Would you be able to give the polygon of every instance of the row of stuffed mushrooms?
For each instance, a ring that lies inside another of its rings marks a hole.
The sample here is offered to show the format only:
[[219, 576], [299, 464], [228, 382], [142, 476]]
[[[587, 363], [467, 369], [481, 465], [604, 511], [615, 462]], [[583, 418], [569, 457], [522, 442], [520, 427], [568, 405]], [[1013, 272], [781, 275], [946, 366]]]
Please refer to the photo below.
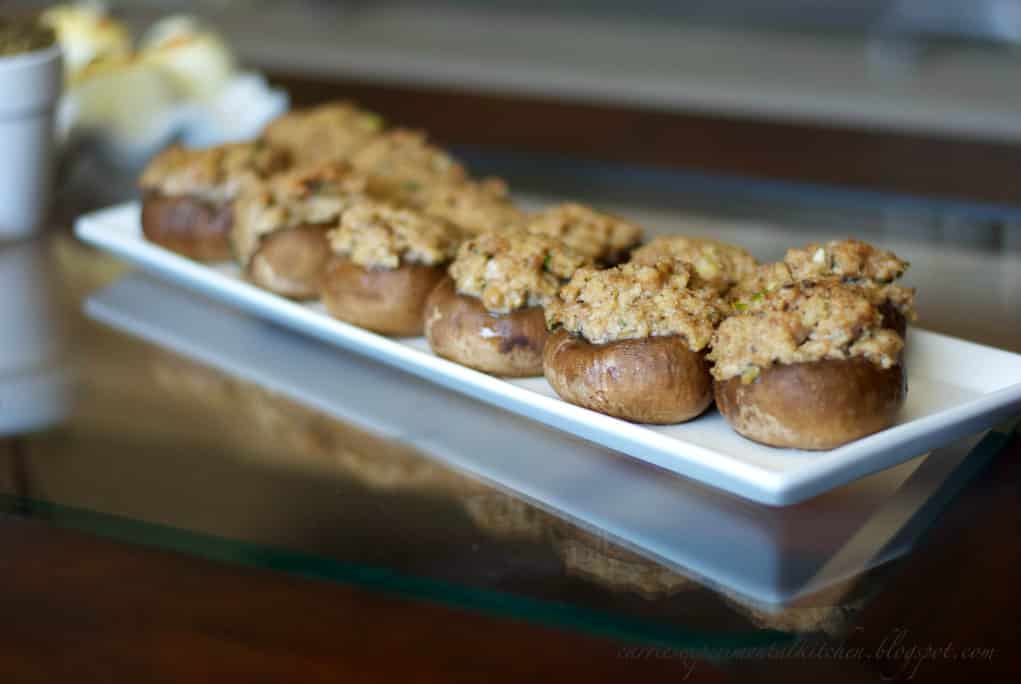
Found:
[[674, 424], [697, 418], [714, 402], [735, 431], [763, 445], [826, 450], [886, 428], [894, 422], [907, 394], [903, 352], [907, 321], [913, 319], [913, 290], [896, 284], [909, 265], [892, 253], [852, 239], [791, 249], [781, 262], [760, 264], [744, 249], [714, 240], [665, 235], [642, 245], [643, 229], [630, 221], [572, 202], [529, 213], [515, 206], [501, 180], [472, 178], [461, 164], [417, 131], [386, 127], [380, 117], [344, 102], [289, 113], [271, 124], [259, 140], [199, 150], [171, 147], [156, 157], [142, 175], [144, 233], [148, 239], [190, 258], [211, 262], [235, 260], [248, 280], [279, 295], [299, 300], [320, 299], [333, 317], [393, 337], [425, 335], [435, 354], [495, 376], [544, 376], [563, 400], [609, 415], [639, 423]]

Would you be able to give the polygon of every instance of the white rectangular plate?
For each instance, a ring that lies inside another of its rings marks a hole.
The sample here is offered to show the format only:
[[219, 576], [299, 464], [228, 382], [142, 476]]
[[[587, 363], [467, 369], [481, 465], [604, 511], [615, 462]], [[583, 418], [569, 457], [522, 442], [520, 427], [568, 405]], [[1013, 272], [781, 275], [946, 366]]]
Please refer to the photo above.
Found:
[[[911, 330], [906, 360], [910, 392], [897, 426], [828, 452], [810, 452], [761, 446], [736, 435], [715, 410], [685, 424], [670, 426], [637, 425], [603, 415], [561, 401], [542, 378], [511, 380], [495, 378], [434, 356], [423, 338], [392, 340], [330, 318], [319, 304], [299, 304], [258, 289], [241, 279], [236, 265], [205, 265], [180, 257], [145, 240], [141, 233], [138, 204], [127, 204], [84, 216], [76, 224], [76, 234], [83, 240], [185, 286], [276, 323], [357, 352], [481, 400], [736, 495], [771, 505], [790, 505], [882, 469], [899, 464], [932, 449], [993, 426], [1021, 411], [1021, 356], [926, 331]], [[458, 429], [454, 416], [449, 429]]]
[[[85, 306], [88, 316], [319, 411], [411, 447], [418, 452], [524, 500], [711, 587], [719, 587], [759, 604], [780, 604], [824, 590], [907, 552], [954, 494], [1010, 439], [1003, 433], [983, 432], [832, 490], [798, 506], [768, 507], [750, 503], [485, 403], [314, 338], [300, 335], [146, 274], [133, 273], [89, 296]], [[506, 501], [502, 495], [479, 495], [477, 489], [460, 490], [439, 471], [396, 467], [394, 460], [365, 458], [352, 463], [304, 460], [323, 479], [353, 477], [373, 487], [441, 491], [463, 501], [471, 517], [484, 525], [493, 516], [504, 518]], [[284, 449], [259, 460], [303, 458], [293, 450]], [[822, 600], [831, 605], [835, 595], [825, 591]], [[454, 415], [460, 429], [448, 429]], [[48, 496], [61, 496], [51, 486]]]

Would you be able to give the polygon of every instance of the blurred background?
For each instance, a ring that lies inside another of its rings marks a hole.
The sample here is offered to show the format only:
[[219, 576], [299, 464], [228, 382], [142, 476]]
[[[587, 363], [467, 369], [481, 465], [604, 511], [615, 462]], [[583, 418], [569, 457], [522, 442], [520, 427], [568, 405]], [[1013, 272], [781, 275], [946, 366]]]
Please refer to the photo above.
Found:
[[[1021, 132], [1021, 96], [1015, 87], [1021, 35], [1021, 0], [861, 0], [832, 3], [819, 0], [725, 0], [717, 2], [558, 2], [439, 0], [412, 2], [217, 0], [182, 2], [145, 0], [93, 3], [124, 23], [136, 40], [152, 43], [151, 27], [162, 17], [183, 14], [197, 17], [221, 36], [241, 66], [263, 72], [288, 89], [297, 105], [347, 93], [451, 144], [484, 146], [487, 150], [649, 164], [684, 170], [786, 180], [1003, 204], [1016, 204], [1011, 175], [1019, 169], [1017, 150]], [[1015, 233], [991, 225], [977, 232], [950, 222], [936, 231], [978, 244], [1016, 246]], [[224, 64], [195, 63], [209, 81], [195, 88], [212, 88]], [[52, 2], [2, 3], [26, 11], [46, 9]], [[80, 23], [70, 32], [83, 42], [90, 31]]]
[[55, 222], [68, 226], [78, 213], [132, 197], [138, 170], [152, 153], [175, 139], [197, 146], [256, 135], [264, 123], [284, 109], [350, 98], [396, 124], [421, 128], [464, 159], [475, 173], [503, 176], [526, 205], [572, 196], [643, 222], [650, 232], [709, 233], [747, 245], [761, 259], [777, 258], [789, 244], [852, 235], [893, 247], [915, 263], [907, 281], [920, 286], [920, 318], [928, 327], [1016, 350], [1021, 349], [1017, 299], [1021, 254], [1021, 92], [1015, 87], [1021, 66], [1021, 0], [861, 0], [833, 3], [820, 0], [579, 2], [435, 0], [424, 2], [213, 0], [189, 2], [143, 0], [52, 6], [44, 2], [3, 2], [10, 13], [48, 12], [65, 46], [68, 89], [58, 114], [63, 141]]

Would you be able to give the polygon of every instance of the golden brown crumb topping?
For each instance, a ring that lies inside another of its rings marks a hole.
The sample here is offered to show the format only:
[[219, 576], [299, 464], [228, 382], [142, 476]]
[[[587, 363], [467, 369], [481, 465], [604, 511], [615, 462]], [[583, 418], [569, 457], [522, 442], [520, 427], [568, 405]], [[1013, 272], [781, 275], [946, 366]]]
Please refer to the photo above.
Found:
[[618, 260], [621, 255], [640, 241], [643, 233], [642, 228], [619, 217], [598, 211], [578, 203], [565, 203], [545, 209], [531, 216], [525, 226], [528, 232], [558, 239], [576, 251], [598, 261]]
[[908, 322], [917, 320], [917, 314], [914, 307], [914, 301], [916, 292], [914, 288], [908, 288], [893, 284], [878, 285], [866, 283], [860, 285], [872, 302], [877, 306], [887, 303], [902, 314]]
[[329, 226], [338, 222], [342, 213], [355, 202], [364, 199], [367, 179], [344, 162], [335, 161], [296, 169], [253, 185], [240, 196], [234, 206], [234, 221], [232, 229], [232, 240], [237, 258], [245, 266], [255, 253], [262, 238], [276, 231], [308, 224]]
[[715, 333], [709, 358], [715, 362], [712, 373], [720, 381], [740, 376], [745, 382], [753, 382], [762, 371], [776, 364], [786, 365], [830, 359], [839, 360], [861, 357], [884, 369], [896, 365], [904, 342], [899, 334], [884, 327], [881, 313], [871, 300], [866, 288], [831, 280], [782, 285], [777, 289], [763, 293], [739, 312], [724, 320]]
[[753, 297], [760, 297], [765, 293], [796, 282], [789, 268], [784, 262], [774, 262], [759, 265], [732, 287], [728, 293], [728, 297], [734, 302], [746, 302]]
[[[759, 300], [767, 293], [784, 286], [798, 282], [788, 265], [782, 262], [761, 265], [755, 268], [750, 275], [736, 285], [727, 293], [737, 311], [744, 310], [750, 304]], [[880, 283], [864, 279], [852, 279], [844, 280], [835, 276], [831, 276], [824, 278], [810, 279], [806, 282], [820, 282], [824, 280], [832, 282], [843, 282], [858, 286], [875, 306], [890, 305], [909, 320], [915, 320], [914, 300], [915, 292], [914, 288], [906, 288], [894, 283]]]
[[858, 240], [848, 239], [840, 241], [831, 241], [824, 244], [812, 243], [800, 249], [796, 248], [788, 250], [784, 260], [796, 280], [815, 280], [834, 277], [850, 282], [865, 280], [881, 283], [889, 283], [902, 276], [910, 264], [899, 258], [893, 253]]
[[676, 258], [692, 265], [702, 282], [719, 292], [724, 293], [737, 283], [751, 275], [755, 271], [757, 260], [745, 249], [716, 240], [681, 236], [660, 236], [636, 250], [632, 256], [632, 260], [638, 263], [651, 264], [663, 257]]
[[263, 136], [270, 144], [289, 150], [298, 164], [315, 164], [327, 161], [347, 159], [357, 150], [383, 131], [384, 121], [380, 115], [361, 109], [348, 101], [340, 101], [309, 108], [292, 111], [277, 118], [266, 127]]
[[460, 232], [449, 222], [407, 209], [397, 208], [373, 201], [363, 201], [355, 204], [344, 212], [339, 226], [327, 234], [334, 252], [346, 256], [353, 262], [365, 268], [396, 269], [403, 263], [418, 263], [431, 266], [447, 262], [455, 255], [460, 238]]
[[465, 232], [472, 235], [494, 230], [501, 230], [520, 226], [524, 220], [524, 214], [509, 200], [505, 183], [496, 179], [487, 179], [479, 182], [445, 183], [428, 186], [421, 194], [421, 210], [429, 214], [443, 218], [455, 224]]
[[564, 281], [571, 277], [578, 268], [591, 264], [591, 260], [575, 252], [562, 243], [547, 237], [530, 235], [521, 231], [504, 231], [480, 234], [462, 244], [449, 270], [459, 293], [480, 299], [487, 310], [494, 313], [505, 313], [525, 307], [543, 306], [555, 295]]
[[370, 192], [374, 195], [390, 201], [419, 207], [424, 204], [423, 194], [429, 187], [439, 184], [460, 183], [468, 179], [465, 169], [449, 155], [439, 148], [428, 143], [424, 133], [403, 129], [394, 129], [373, 139], [352, 156], [351, 163], [358, 170], [370, 176]]
[[144, 170], [139, 182], [144, 191], [154, 191], [169, 196], [189, 196], [215, 203], [224, 203], [232, 200], [247, 186], [283, 170], [289, 166], [290, 158], [286, 152], [260, 141], [226, 144], [204, 149], [189, 149], [174, 144], [157, 155]]
[[548, 327], [560, 327], [595, 344], [602, 344], [618, 340], [677, 335], [683, 337], [691, 350], [698, 351], [707, 346], [717, 325], [723, 317], [726, 305], [713, 290], [706, 288], [693, 289], [694, 272], [691, 265], [676, 259], [662, 258], [651, 264], [628, 263], [608, 270], [581, 268], [546, 307], [545, 313]]

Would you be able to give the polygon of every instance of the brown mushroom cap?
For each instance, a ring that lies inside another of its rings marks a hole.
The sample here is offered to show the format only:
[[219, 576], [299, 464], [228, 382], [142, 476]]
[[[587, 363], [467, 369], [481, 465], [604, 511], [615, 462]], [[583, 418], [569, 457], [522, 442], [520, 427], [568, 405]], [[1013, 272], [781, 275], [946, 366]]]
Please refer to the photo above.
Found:
[[884, 370], [862, 357], [843, 360], [825, 360], [772, 367], [763, 371], [754, 382], [743, 383], [740, 376], [715, 382], [714, 390], [717, 407], [734, 429], [747, 438], [771, 446], [818, 450], [833, 448], [884, 429], [893, 424], [904, 402], [907, 390], [906, 377], [900, 364]]
[[543, 348], [548, 335], [542, 309], [535, 307], [516, 310], [506, 314], [495, 314], [488, 311], [477, 298], [458, 293], [451, 278], [445, 277], [436, 287], [427, 299], [425, 313], [425, 333], [435, 354], [472, 368], [496, 375], [511, 377], [541, 376]]
[[569, 402], [612, 416], [639, 423], [668, 424], [683, 422], [701, 414], [712, 403], [712, 381], [704, 352], [692, 351], [681, 336], [667, 336], [619, 340], [601, 344], [594, 344], [560, 329], [551, 334], [545, 348], [544, 359], [545, 378], [560, 397]]
[[397, 336], [417, 336], [423, 334], [424, 324], [423, 315], [427, 298], [437, 283], [445, 277], [445, 269], [441, 266], [430, 266], [413, 263], [404, 263], [396, 269], [367, 269], [340, 255], [333, 255], [324, 269], [321, 291], [323, 301], [330, 314], [339, 319], [383, 334]]
[[206, 262], [230, 260], [232, 256], [229, 239], [233, 216], [230, 203], [219, 205], [188, 196], [170, 196], [155, 192], [148, 192], [144, 197], [141, 216], [143, 234], [148, 240], [185, 257]]
[[318, 225], [302, 225], [271, 233], [264, 238], [248, 266], [247, 275], [252, 282], [265, 289], [290, 298], [300, 300], [314, 299], [319, 295], [321, 276], [332, 253], [326, 236], [326, 228]]

